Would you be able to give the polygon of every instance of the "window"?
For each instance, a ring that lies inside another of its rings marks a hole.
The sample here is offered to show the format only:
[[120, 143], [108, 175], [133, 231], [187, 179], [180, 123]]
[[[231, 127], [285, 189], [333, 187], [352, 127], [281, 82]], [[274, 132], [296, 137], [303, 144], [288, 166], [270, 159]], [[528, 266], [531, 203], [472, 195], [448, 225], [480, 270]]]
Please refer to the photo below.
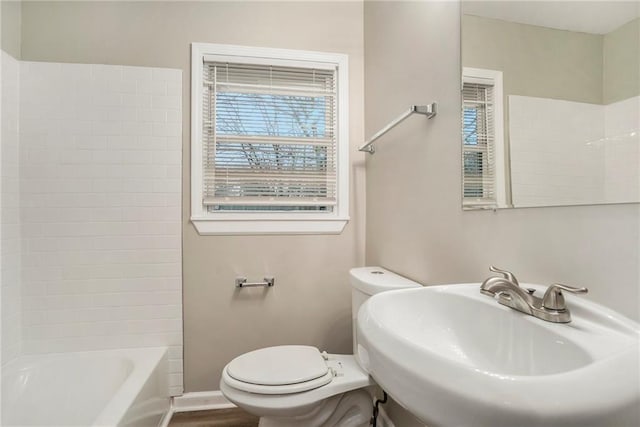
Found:
[[463, 208], [493, 208], [506, 206], [506, 189], [504, 165], [503, 118], [502, 72], [498, 71], [469, 68], [463, 68], [462, 148], [463, 190]]
[[301, 51], [204, 44], [192, 44], [192, 221], [201, 234], [287, 234], [340, 233], [348, 220], [348, 172], [347, 59], [345, 55]]

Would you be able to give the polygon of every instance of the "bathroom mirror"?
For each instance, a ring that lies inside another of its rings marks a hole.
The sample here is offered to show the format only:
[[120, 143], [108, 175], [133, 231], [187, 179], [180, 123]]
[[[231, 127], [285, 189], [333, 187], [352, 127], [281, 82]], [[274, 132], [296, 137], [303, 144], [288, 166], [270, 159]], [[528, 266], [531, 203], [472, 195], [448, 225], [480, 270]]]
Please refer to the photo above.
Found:
[[463, 1], [461, 45], [462, 57], [462, 197], [464, 209], [484, 209], [640, 202], [640, 2], [580, 1], [551, 2], [543, 1]]

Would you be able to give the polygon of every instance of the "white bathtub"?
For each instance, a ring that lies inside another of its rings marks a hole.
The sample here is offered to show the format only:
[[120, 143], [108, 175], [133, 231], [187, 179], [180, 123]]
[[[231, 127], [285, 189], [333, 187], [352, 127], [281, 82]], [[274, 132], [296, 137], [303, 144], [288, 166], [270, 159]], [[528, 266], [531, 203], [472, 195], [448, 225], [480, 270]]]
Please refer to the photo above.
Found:
[[2, 426], [158, 426], [170, 410], [167, 352], [166, 348], [142, 348], [26, 356], [22, 357], [7, 364], [2, 371]]

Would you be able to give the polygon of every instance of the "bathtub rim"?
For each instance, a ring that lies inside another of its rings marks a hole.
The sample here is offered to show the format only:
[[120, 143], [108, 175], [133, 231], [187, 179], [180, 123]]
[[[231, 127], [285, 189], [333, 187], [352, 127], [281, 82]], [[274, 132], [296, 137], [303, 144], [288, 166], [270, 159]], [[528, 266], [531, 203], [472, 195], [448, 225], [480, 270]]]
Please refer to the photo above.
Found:
[[[119, 425], [129, 409], [130, 409], [146, 383], [151, 377], [163, 358], [166, 360], [168, 349], [167, 347], [146, 347], [144, 348], [138, 348], [107, 350], [105, 352], [115, 352], [122, 353], [123, 356], [132, 358], [134, 365], [133, 370], [121, 386], [93, 422], [93, 426], [114, 426]], [[168, 389], [166, 397], [168, 402], [167, 412], [170, 410], [170, 397]], [[131, 352], [136, 352], [134, 356]]]
[[[168, 363], [168, 346], [155, 346], [153, 347], [144, 347], [109, 349], [31, 354], [21, 355], [2, 366], [2, 374], [8, 371], [28, 369], [41, 361], [78, 356], [105, 355], [120, 357], [130, 360], [133, 364], [133, 368], [105, 405], [95, 417], [92, 422], [92, 426], [117, 426], [123, 419], [133, 404], [147, 382], [163, 359]], [[167, 388], [166, 397], [168, 401], [166, 411], [171, 413], [171, 399], [168, 387]], [[163, 418], [167, 416], [165, 411]]]

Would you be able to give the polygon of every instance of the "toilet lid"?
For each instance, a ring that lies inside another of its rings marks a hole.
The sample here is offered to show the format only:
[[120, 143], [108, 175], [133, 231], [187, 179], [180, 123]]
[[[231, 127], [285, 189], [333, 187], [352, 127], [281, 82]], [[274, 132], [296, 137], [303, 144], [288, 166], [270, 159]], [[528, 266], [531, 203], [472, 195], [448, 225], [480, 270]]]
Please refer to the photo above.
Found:
[[293, 345], [264, 348], [247, 353], [235, 358], [227, 365], [226, 370], [229, 376], [240, 382], [265, 386], [280, 386], [304, 383], [325, 377], [329, 374], [329, 369], [322, 355], [317, 348], [309, 346]]

